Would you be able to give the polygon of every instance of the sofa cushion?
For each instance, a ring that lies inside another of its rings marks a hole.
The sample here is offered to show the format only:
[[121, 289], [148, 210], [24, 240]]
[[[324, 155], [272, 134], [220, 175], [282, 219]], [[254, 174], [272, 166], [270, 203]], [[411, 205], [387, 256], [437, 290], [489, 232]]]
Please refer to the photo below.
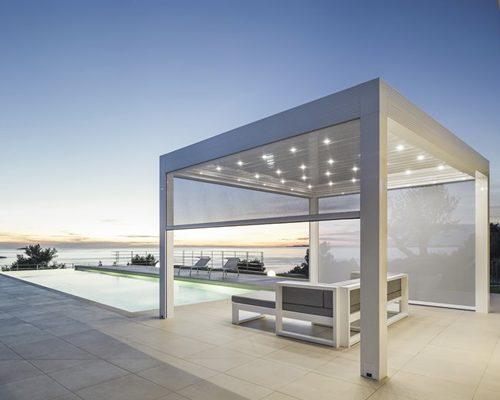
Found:
[[275, 309], [275, 292], [269, 291], [253, 291], [255, 292], [244, 293], [246, 294], [234, 295], [232, 297], [232, 302], [257, 306], [271, 308]]
[[323, 297], [322, 290], [302, 288], [289, 287], [283, 286], [283, 303], [295, 304], [300, 305], [315, 307], [323, 307]]

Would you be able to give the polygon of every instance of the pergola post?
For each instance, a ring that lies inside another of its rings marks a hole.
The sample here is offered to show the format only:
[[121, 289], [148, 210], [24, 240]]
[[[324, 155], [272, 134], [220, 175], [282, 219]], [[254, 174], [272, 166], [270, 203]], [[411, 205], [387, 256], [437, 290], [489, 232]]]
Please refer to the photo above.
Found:
[[384, 96], [379, 79], [362, 86], [361, 95], [360, 185], [361, 275], [361, 347], [360, 366], [362, 376], [378, 380], [383, 379], [387, 374], [387, 252], [387, 114]]
[[[310, 221], [309, 224], [309, 281], [313, 283], [319, 283], [319, 221]], [[319, 202], [318, 198], [309, 198], [309, 215], [318, 214]]]
[[174, 317], [174, 271], [173, 252], [174, 248], [173, 237], [173, 231], [167, 231], [166, 226], [173, 223], [173, 182], [168, 183], [167, 175], [162, 164], [160, 167], [160, 228], [159, 265], [160, 269], [159, 292], [159, 318], [164, 319]]
[[490, 308], [490, 247], [489, 206], [489, 178], [476, 171], [475, 200], [475, 286], [476, 284], [475, 293], [476, 297], [475, 304], [477, 312], [488, 313]]

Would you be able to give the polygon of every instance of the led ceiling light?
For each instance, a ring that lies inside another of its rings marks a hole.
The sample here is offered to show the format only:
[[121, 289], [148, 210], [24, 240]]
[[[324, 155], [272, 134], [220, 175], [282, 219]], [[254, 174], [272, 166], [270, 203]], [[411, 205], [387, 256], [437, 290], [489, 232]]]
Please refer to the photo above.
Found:
[[334, 163], [334, 160], [333, 159], [329, 159], [328, 162], [330, 165]]
[[395, 148], [399, 151], [403, 151], [404, 150], [404, 146], [403, 145], [399, 145]]
[[217, 171], [221, 171], [221, 167], [219, 166], [216, 167]]
[[294, 147], [293, 147], [289, 150], [293, 153], [297, 152], [296, 151], [296, 148]]
[[420, 155], [416, 158], [420, 161], [424, 159], [424, 156], [422, 155]]
[[306, 166], [302, 164], [300, 167], [303, 171], [304, 170], [306, 169]]
[[325, 144], [329, 144], [331, 141], [329, 139], [325, 139], [324, 142]]
[[285, 182], [284, 178], [283, 180], [282, 178], [281, 183], [284, 184]]
[[330, 176], [331, 173], [328, 171], [326, 172], [326, 176]]
[[329, 185], [332, 186], [334, 184], [331, 182], [329, 182]]
[[279, 175], [281, 174], [281, 171], [279, 169], [275, 172]]
[[239, 167], [240, 165], [240, 168], [243, 164], [243, 162], [242, 161], [238, 161], [237, 163]]
[[354, 179], [353, 177], [352, 182], [355, 183], [356, 181], [355, 177]]
[[313, 187], [310, 185], [308, 185], [308, 188], [311, 189]]
[[259, 174], [255, 174], [255, 178], [258, 179], [259, 179], [260, 175]]
[[303, 177], [302, 175], [302, 179], [305, 180], [308, 178], [304, 175]]
[[409, 175], [412, 173], [411, 170], [406, 170], [406, 174]]
[[443, 165], [439, 165], [438, 168], [439, 170], [443, 170], [444, 168], [444, 166]]
[[358, 169], [356, 166], [351, 169], [355, 172], [359, 170]]

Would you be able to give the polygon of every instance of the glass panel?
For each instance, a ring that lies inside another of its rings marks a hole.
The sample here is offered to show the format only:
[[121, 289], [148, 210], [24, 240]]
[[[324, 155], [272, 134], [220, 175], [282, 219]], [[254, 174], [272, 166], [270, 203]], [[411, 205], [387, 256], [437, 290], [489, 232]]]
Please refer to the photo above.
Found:
[[[209, 266], [216, 269], [221, 267], [228, 257], [237, 257], [241, 260], [249, 260], [248, 268], [250, 272], [267, 274], [270, 270], [276, 273], [286, 273], [302, 263], [308, 247], [309, 223], [297, 223], [266, 225], [256, 225], [248, 226], [194, 229], [174, 231], [174, 262], [176, 266], [183, 265], [187, 266], [195, 264], [201, 256], [210, 257]], [[181, 276], [189, 274], [189, 270], [181, 270]], [[220, 277], [220, 273], [213, 278]], [[201, 274], [208, 271], [200, 271]], [[242, 271], [246, 268], [244, 264]], [[261, 262], [261, 266], [256, 261]]]
[[388, 192], [388, 271], [408, 273], [410, 300], [456, 305], [475, 306], [475, 242], [474, 181], [457, 183], [396, 190]]
[[[309, 211], [308, 199], [314, 197], [321, 198], [346, 194], [359, 193], [359, 159], [360, 123], [358, 119], [341, 124], [328, 127], [216, 159], [187, 168], [169, 173], [169, 181], [174, 180], [174, 195], [173, 204], [175, 211], [168, 210], [169, 215], [175, 213], [173, 225], [194, 224], [263, 218], [306, 215]], [[333, 200], [336, 207], [344, 207], [337, 203]]]
[[309, 199], [241, 188], [183, 179], [175, 177], [174, 184], [174, 224], [179, 225], [241, 220], [302, 215], [307, 215], [309, 211]]
[[323, 283], [330, 283], [349, 280], [351, 272], [360, 272], [360, 219], [353, 220], [323, 221], [319, 222], [319, 235], [320, 239], [319, 250], [319, 281]]
[[328, 213], [341, 212], [360, 211], [360, 194], [351, 194], [353, 195], [334, 196], [336, 197], [319, 198], [319, 213]]

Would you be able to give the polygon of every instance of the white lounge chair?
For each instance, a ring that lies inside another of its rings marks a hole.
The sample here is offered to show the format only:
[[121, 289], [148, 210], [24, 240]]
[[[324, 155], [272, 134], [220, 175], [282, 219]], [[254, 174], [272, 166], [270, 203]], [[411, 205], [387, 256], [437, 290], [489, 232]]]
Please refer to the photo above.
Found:
[[[239, 272], [238, 263], [240, 262], [240, 258], [236, 257], [228, 257], [226, 263], [221, 267], [222, 273], [222, 277], [223, 279], [225, 274], [227, 277], [227, 272], [236, 270], [239, 277]], [[209, 277], [210, 279], [211, 272], [213, 268], [209, 268]]]
[[[178, 275], [180, 276], [181, 269], [185, 269], [189, 268], [190, 272], [189, 276], [193, 275], [192, 274], [192, 269], [196, 269], [198, 274], [200, 268], [209, 268], [208, 266], [207, 265], [211, 258], [207, 256], [202, 256], [194, 265], [190, 266], [179, 266], [178, 271]], [[209, 273], [210, 273], [210, 269], [209, 269]]]

